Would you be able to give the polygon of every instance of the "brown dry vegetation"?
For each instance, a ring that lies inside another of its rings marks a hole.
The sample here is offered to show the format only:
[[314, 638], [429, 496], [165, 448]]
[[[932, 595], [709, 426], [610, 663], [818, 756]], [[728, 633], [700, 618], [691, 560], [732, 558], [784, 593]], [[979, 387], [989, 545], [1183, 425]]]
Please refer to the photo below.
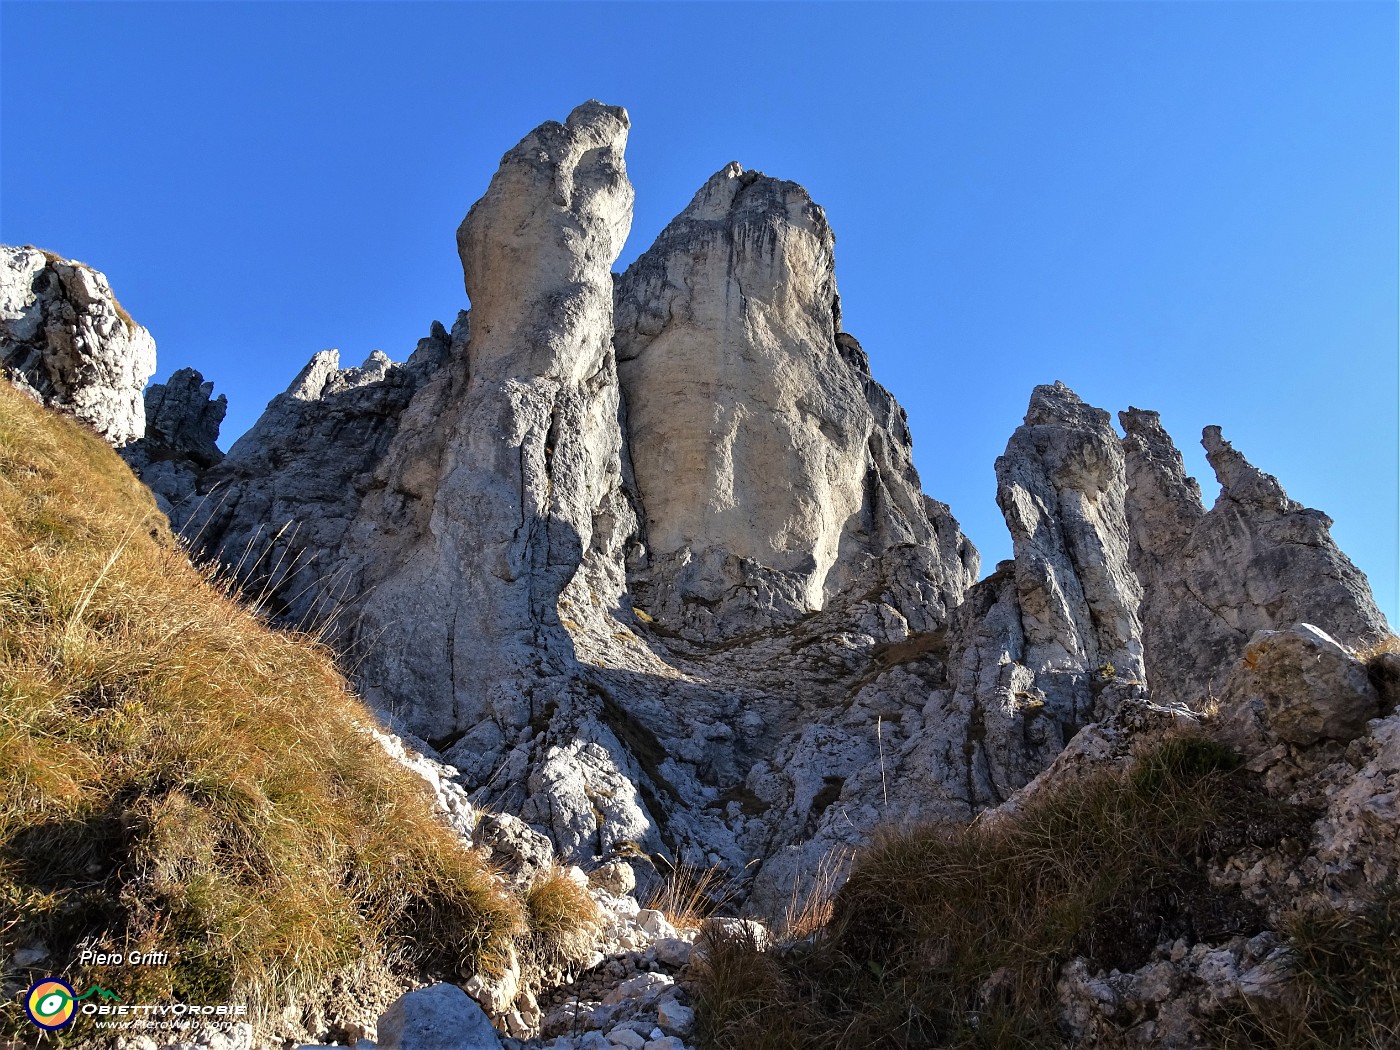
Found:
[[532, 935], [529, 943], [538, 961], [543, 965], [556, 966], [581, 961], [590, 954], [602, 921], [602, 914], [584, 886], [575, 881], [563, 870], [556, 866], [531, 884], [524, 897]]
[[[749, 939], [711, 936], [695, 982], [700, 1045], [712, 1048], [1048, 1048], [1067, 1045], [1059, 1026], [1054, 980], [1061, 964], [1079, 954], [1101, 969], [1134, 970], [1147, 962], [1154, 945], [1176, 939], [1216, 942], [1263, 929], [1264, 915], [1242, 898], [1213, 889], [1203, 873], [1208, 860], [1250, 846], [1298, 843], [1313, 814], [1268, 799], [1230, 751], [1205, 739], [1181, 737], [1146, 752], [1127, 773], [1103, 773], [1032, 801], [1014, 816], [964, 827], [926, 827], [884, 834], [856, 856], [850, 879], [834, 898], [831, 919], [812, 938], [764, 953]], [[1287, 926], [1300, 961], [1291, 1008], [1266, 1022], [1246, 1013], [1222, 1016], [1215, 1035], [1221, 1046], [1295, 1048], [1394, 1046], [1400, 1006], [1400, 896], [1391, 896], [1360, 916], [1296, 915]]]
[[[275, 1012], [293, 997], [312, 998], [372, 957], [408, 970], [466, 975], [494, 964], [526, 926], [522, 906], [434, 815], [423, 783], [394, 763], [361, 727], [371, 721], [323, 648], [306, 637], [270, 629], [191, 566], [144, 488], [99, 437], [0, 384], [0, 959], [35, 941], [49, 947], [52, 973], [117, 989], [126, 1001], [245, 1002], [256, 1016]], [[170, 951], [175, 964], [136, 971], [77, 970], [76, 949], [89, 945], [110, 950]], [[13, 999], [0, 1024], [24, 1028]]]
[[703, 867], [681, 864], [669, 869], [652, 889], [645, 902], [645, 907], [661, 912], [674, 927], [684, 930], [697, 928], [707, 918], [719, 912], [734, 899], [737, 886], [723, 867]]

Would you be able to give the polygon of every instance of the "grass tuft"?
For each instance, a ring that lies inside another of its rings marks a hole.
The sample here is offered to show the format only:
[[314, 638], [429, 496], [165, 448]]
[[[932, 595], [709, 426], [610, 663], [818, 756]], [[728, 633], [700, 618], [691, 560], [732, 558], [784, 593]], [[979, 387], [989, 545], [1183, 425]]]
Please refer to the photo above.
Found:
[[707, 918], [715, 914], [736, 896], [736, 888], [726, 869], [719, 867], [703, 867], [681, 864], [669, 870], [649, 894], [645, 907], [661, 912], [674, 927], [684, 930], [697, 928]]
[[1290, 993], [1282, 1002], [1259, 1010], [1236, 1004], [1217, 1027], [1216, 1044], [1225, 1050], [1264, 1048], [1271, 1050], [1332, 1050], [1339, 1047], [1380, 1050], [1400, 1045], [1400, 888], [1393, 883], [1378, 888], [1373, 898], [1356, 912], [1328, 908], [1294, 913], [1285, 923], [1294, 962]]
[[583, 886], [570, 877], [568, 873], [556, 866], [533, 882], [525, 894], [525, 904], [531, 932], [531, 944], [538, 960], [547, 965], [562, 965], [581, 961], [591, 953], [602, 919], [602, 913]]

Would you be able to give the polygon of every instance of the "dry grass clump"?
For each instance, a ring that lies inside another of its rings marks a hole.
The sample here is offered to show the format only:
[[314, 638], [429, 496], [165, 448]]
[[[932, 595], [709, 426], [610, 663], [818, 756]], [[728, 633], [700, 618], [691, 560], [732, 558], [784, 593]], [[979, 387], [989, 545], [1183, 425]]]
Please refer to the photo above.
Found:
[[1086, 778], [999, 821], [959, 827], [933, 826], [883, 834], [856, 856], [849, 879], [835, 897], [832, 918], [813, 941], [775, 955], [740, 942], [715, 943], [700, 966], [697, 1021], [706, 1047], [1061, 1047], [1054, 982], [1058, 967], [1073, 955], [1084, 955], [1105, 968], [1135, 969], [1145, 963], [1155, 945], [1182, 935], [1191, 940], [1222, 933], [1207, 924], [1234, 926], [1234, 932], [1257, 932], [1261, 917], [1245, 902], [1210, 889], [1202, 865], [1212, 853], [1261, 838], [1277, 841], [1298, 829], [1301, 816], [1267, 800], [1250, 782], [1233, 753], [1207, 740], [1182, 737], [1145, 754], [1128, 773]]
[[670, 869], [650, 892], [645, 904], [646, 908], [660, 911], [675, 928], [684, 930], [698, 928], [705, 918], [715, 914], [734, 899], [736, 888], [726, 869], [719, 867], [703, 867], [681, 864]]
[[824, 856], [811, 876], [794, 882], [789, 903], [777, 927], [778, 938], [785, 941], [798, 941], [818, 933], [826, 927], [834, 915], [835, 897], [847, 874], [854, 852], [848, 847], [834, 848]]
[[[322, 648], [303, 636], [273, 631], [192, 569], [145, 489], [99, 437], [0, 384], [0, 959], [33, 942], [47, 945], [54, 973], [112, 988], [127, 1001], [244, 1002], [255, 1017], [274, 1012], [293, 996], [317, 994], [335, 974], [371, 956], [462, 975], [494, 965], [524, 924], [521, 906], [433, 815], [424, 785], [389, 759], [363, 728], [370, 720]], [[78, 971], [78, 947], [170, 952], [169, 967]], [[23, 1026], [11, 1001], [3, 1023]]]
[[531, 933], [531, 944], [538, 959], [545, 964], [559, 965], [581, 961], [591, 952], [603, 916], [584, 886], [575, 881], [566, 871], [556, 866], [547, 873], [537, 878], [526, 891], [525, 902]]
[[1216, 1042], [1224, 1050], [1247, 1047], [1274, 1050], [1332, 1050], [1339, 1047], [1378, 1050], [1400, 1046], [1400, 888], [1393, 883], [1380, 887], [1372, 900], [1355, 913], [1338, 910], [1300, 911], [1285, 924], [1295, 961], [1292, 995], [1275, 1009], [1251, 1011], [1239, 1007], [1220, 1024]]
[[702, 928], [690, 966], [690, 984], [697, 1009], [696, 1043], [703, 1048], [743, 1047], [747, 1050], [792, 1050], [807, 1046], [813, 1028], [810, 999], [812, 988], [801, 988], [793, 967], [770, 951], [763, 951], [751, 926], [742, 922], [728, 935], [714, 925]]

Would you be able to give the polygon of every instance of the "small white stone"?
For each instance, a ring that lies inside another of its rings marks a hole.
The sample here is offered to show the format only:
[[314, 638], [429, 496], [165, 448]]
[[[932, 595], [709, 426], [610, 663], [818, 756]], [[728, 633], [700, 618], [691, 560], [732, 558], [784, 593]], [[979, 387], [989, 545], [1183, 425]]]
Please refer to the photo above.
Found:
[[638, 912], [636, 918], [637, 926], [652, 938], [675, 937], [677, 932], [674, 927], [666, 918], [662, 912], [654, 909], [644, 909]]

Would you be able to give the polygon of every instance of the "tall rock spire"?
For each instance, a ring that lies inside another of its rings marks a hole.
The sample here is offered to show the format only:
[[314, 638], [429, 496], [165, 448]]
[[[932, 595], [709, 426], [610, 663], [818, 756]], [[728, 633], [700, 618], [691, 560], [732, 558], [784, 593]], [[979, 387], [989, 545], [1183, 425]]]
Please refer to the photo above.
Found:
[[935, 526], [920, 491], [903, 412], [872, 378], [860, 344], [842, 332], [834, 272], [834, 237], [824, 213], [801, 186], [729, 165], [714, 175], [618, 282], [616, 345], [628, 416], [629, 447], [644, 515], [647, 562], [634, 576], [635, 589], [649, 613], [691, 639], [713, 639], [789, 622], [816, 609], [860, 577], [870, 560], [901, 544], [922, 548], [928, 586], [907, 605], [933, 622], [958, 601], [977, 570], [971, 546], [940, 556]]
[[1140, 588], [1129, 564], [1123, 457], [1118, 437], [1105, 411], [1086, 405], [1066, 385], [1058, 383], [1035, 387], [1024, 422], [996, 462], [997, 498], [1011, 533], [1015, 555], [1015, 579], [1026, 649], [1022, 660], [1034, 669], [1051, 713], [1072, 732], [1098, 714], [1094, 697], [1108, 683], [1141, 685], [1144, 678], [1138, 614]]
[[422, 528], [400, 534], [396, 496], [367, 500], [354, 529], [353, 545], [367, 564], [357, 632], [365, 656], [361, 674], [368, 695], [384, 703], [418, 733], [437, 736], [469, 728], [489, 713], [509, 708], [508, 724], [530, 720], [530, 703], [521, 696], [521, 681], [571, 648], [555, 606], [597, 542], [606, 545], [628, 529], [612, 526], [629, 511], [622, 497], [617, 387], [612, 352], [612, 266], [629, 230], [633, 197], [623, 158], [629, 123], [625, 110], [590, 101], [576, 108], [563, 124], [546, 122], [506, 154], [484, 197], [473, 206], [457, 234], [472, 305], [465, 380], [449, 402], [436, 387], [423, 391], [439, 414], [428, 429], [403, 430], [378, 473], [385, 479], [411, 472], [432, 448]]

